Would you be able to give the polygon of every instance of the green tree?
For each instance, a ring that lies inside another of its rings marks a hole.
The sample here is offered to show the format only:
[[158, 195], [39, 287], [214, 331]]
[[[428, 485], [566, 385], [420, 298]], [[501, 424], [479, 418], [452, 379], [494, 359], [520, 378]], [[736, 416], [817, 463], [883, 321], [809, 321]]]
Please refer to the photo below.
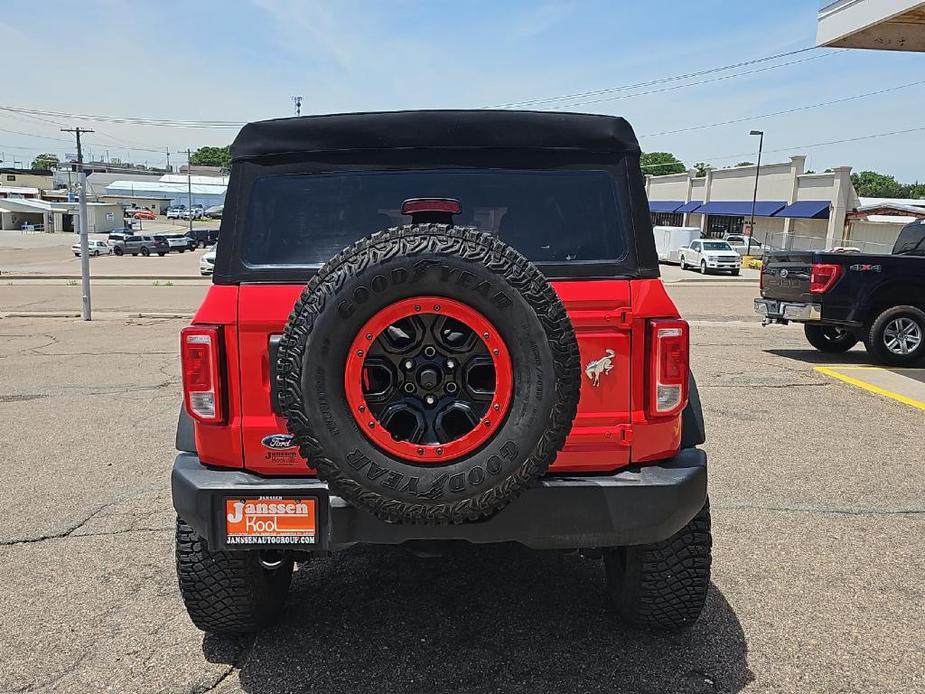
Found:
[[892, 198], [909, 198], [909, 188], [900, 183], [892, 176], [872, 171], [863, 171], [851, 174], [851, 181], [859, 197]]
[[226, 168], [230, 167], [231, 161], [230, 146], [218, 147], [205, 146], [197, 149], [190, 157], [190, 163], [194, 166], [212, 166]]
[[60, 161], [57, 155], [50, 153], [43, 153], [36, 156], [32, 162], [31, 166], [33, 169], [52, 170], [52, 171], [56, 169], [60, 162]]
[[672, 154], [667, 152], [651, 152], [642, 154], [640, 161], [643, 174], [656, 176], [670, 174], [683, 173], [686, 169], [685, 165]]
[[712, 165], [702, 162], [698, 162], [693, 165], [697, 177], [705, 177], [708, 171], [713, 169]]

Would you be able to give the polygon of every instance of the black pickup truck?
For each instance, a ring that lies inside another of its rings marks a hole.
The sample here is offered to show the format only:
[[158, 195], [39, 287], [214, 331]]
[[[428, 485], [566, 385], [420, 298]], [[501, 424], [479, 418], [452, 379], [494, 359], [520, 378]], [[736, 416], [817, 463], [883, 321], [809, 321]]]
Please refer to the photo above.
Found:
[[861, 340], [874, 361], [893, 366], [907, 366], [925, 358], [925, 222], [919, 221], [903, 227], [890, 256], [837, 252], [803, 251], [780, 251], [765, 254], [761, 277], [761, 298], [755, 300], [755, 311], [764, 317], [764, 324], [803, 322], [807, 340], [821, 352], [844, 353]]

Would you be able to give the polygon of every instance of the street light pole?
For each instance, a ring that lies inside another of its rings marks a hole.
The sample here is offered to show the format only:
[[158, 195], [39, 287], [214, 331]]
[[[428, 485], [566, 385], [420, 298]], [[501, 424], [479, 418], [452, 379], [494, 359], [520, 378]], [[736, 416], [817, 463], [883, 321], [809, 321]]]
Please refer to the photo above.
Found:
[[62, 132], [74, 132], [76, 137], [79, 190], [79, 236], [82, 288], [82, 318], [86, 321], [91, 321], [91, 306], [89, 260], [88, 236], [87, 191], [87, 179], [83, 164], [81, 134], [91, 133], [95, 131], [76, 127], [72, 129], [61, 129]]
[[187, 163], [188, 175], [188, 211], [190, 239], [192, 237], [193, 224], [192, 209], [192, 201], [191, 178], [191, 151], [188, 147], [187, 152], [188, 165]]
[[750, 256], [751, 242], [755, 227], [755, 212], [760, 172], [761, 160], [763, 145], [763, 141], [764, 131], [753, 130], [749, 132], [751, 136], [759, 136], [759, 144], [753, 198], [751, 213], [750, 228], [750, 232], [748, 237], [746, 255]]

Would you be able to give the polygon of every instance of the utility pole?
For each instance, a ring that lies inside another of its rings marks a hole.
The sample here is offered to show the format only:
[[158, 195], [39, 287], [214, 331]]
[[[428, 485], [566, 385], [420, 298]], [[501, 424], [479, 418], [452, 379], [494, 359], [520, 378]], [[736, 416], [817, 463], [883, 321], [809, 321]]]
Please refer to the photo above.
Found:
[[[188, 147], [187, 151], [188, 165], [187, 163], [188, 174], [188, 204], [189, 226], [189, 231], [192, 232], [193, 228], [192, 203], [191, 180], [191, 151]], [[192, 234], [190, 236], [192, 239]]]
[[169, 148], [165, 148], [166, 154], [166, 168], [168, 173], [171, 171], [170, 166], [170, 153]]
[[303, 96], [293, 96], [292, 99], [294, 106], [295, 114], [297, 117], [301, 115], [301, 105], [303, 100]]
[[79, 235], [82, 289], [82, 316], [85, 321], [91, 321], [91, 301], [89, 263], [87, 202], [87, 179], [83, 164], [83, 159], [81, 141], [81, 134], [91, 133], [95, 131], [76, 127], [72, 129], [61, 129], [62, 132], [73, 132], [76, 136], [79, 190]]

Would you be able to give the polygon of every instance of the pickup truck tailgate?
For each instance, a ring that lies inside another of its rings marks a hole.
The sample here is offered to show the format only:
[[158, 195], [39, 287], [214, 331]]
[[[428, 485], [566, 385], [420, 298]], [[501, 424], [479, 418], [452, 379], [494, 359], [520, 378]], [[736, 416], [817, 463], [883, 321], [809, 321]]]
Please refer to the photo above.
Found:
[[763, 298], [808, 302], [813, 299], [810, 289], [810, 281], [812, 269], [813, 257], [813, 252], [778, 252], [765, 255], [762, 271], [762, 286], [761, 293]]

